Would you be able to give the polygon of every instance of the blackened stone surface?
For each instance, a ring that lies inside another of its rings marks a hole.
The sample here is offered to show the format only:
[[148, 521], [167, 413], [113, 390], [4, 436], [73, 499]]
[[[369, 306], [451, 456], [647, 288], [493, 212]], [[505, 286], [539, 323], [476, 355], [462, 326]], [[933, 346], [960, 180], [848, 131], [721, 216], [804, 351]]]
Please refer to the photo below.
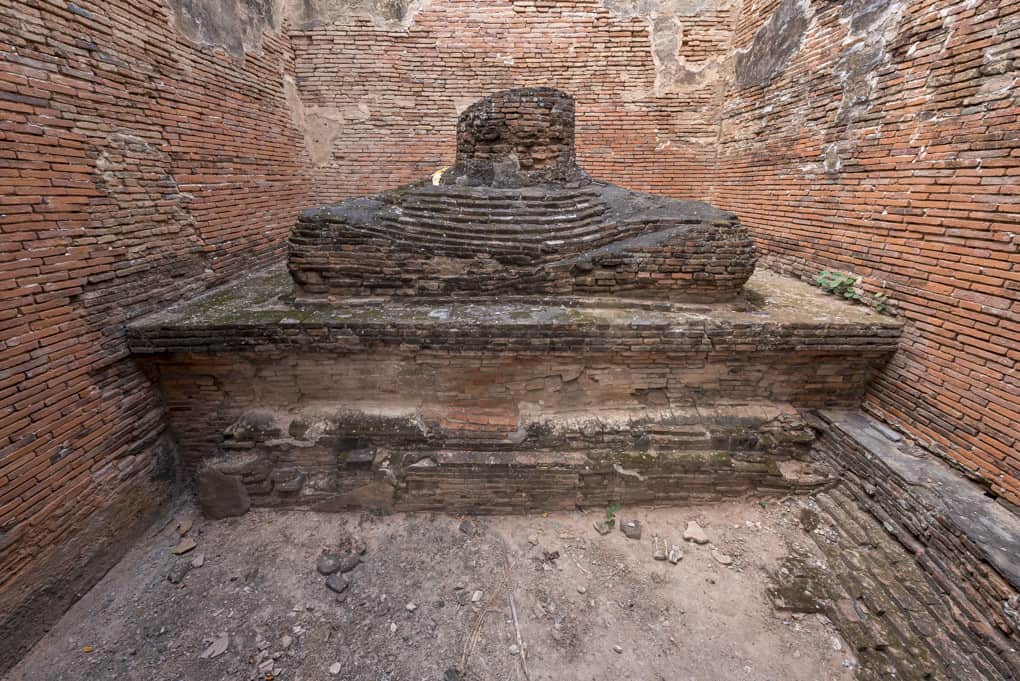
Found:
[[306, 211], [300, 218], [289, 240], [289, 267], [299, 298], [312, 301], [338, 297], [391, 296], [453, 296], [472, 297], [520, 294], [593, 295], [712, 301], [733, 298], [753, 272], [757, 257], [753, 240], [734, 214], [700, 203], [629, 191], [615, 185], [591, 180], [574, 162], [574, 102], [568, 94], [547, 87], [499, 92], [469, 107], [459, 119], [457, 165], [426, 180], [395, 190]]
[[736, 53], [735, 76], [737, 84], [742, 87], [765, 86], [782, 71], [788, 61], [799, 49], [810, 20], [810, 3], [806, 0], [783, 0], [772, 15], [755, 36], [753, 43], [747, 51]]

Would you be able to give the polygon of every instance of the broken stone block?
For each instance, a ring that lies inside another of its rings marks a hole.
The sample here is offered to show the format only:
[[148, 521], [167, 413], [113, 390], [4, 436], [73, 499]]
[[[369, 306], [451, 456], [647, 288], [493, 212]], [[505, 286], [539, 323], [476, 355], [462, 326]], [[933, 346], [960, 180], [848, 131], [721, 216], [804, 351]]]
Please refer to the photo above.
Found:
[[683, 535], [684, 540], [698, 544], [707, 544], [709, 540], [703, 528], [695, 521], [689, 521]]
[[656, 560], [666, 560], [667, 556], [666, 541], [657, 535], [655, 535], [652, 542], [653, 546], [653, 558]]
[[239, 478], [225, 474], [207, 465], [200, 468], [196, 474], [195, 479], [199, 503], [205, 515], [213, 520], [242, 515], [250, 509], [250, 500], [247, 490]]
[[642, 530], [640, 521], [636, 520], [630, 520], [621, 524], [621, 530], [627, 538], [636, 540], [640, 539]]
[[342, 593], [349, 587], [350, 583], [346, 576], [339, 574], [332, 574], [326, 580], [326, 586], [332, 591], [338, 594]]

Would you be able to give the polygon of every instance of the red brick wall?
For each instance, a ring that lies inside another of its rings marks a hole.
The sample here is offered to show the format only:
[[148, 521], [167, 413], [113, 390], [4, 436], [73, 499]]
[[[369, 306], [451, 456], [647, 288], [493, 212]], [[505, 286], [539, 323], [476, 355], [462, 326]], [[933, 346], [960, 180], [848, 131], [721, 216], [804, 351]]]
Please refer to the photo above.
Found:
[[[314, 136], [332, 152], [314, 172], [319, 198], [329, 201], [405, 184], [453, 163], [457, 114], [476, 99], [500, 89], [521, 86], [551, 86], [565, 89], [577, 99], [577, 152], [579, 163], [592, 174], [637, 189], [658, 191], [681, 197], [703, 198], [709, 190], [723, 83], [721, 65], [727, 54], [738, 2], [677, 2], [697, 13], [669, 18], [654, 9], [640, 16], [625, 7], [638, 5], [631, 0], [519, 0], [433, 0], [414, 16], [408, 29], [380, 26], [368, 18], [348, 18], [341, 22], [296, 25], [292, 32], [297, 85], [311, 120], [324, 120]], [[663, 56], [653, 60], [650, 21], [659, 20], [656, 41]], [[332, 128], [335, 141], [322, 131], [329, 115], [343, 120]], [[680, 34], [679, 43], [669, 44], [663, 36]], [[664, 1], [641, 3], [653, 8], [672, 4]], [[623, 7], [612, 12], [602, 5]]]
[[[165, 435], [159, 400], [124, 352], [123, 321], [279, 256], [283, 237], [304, 205], [399, 185], [453, 161], [456, 112], [480, 95], [515, 85], [558, 85], [578, 97], [578, 159], [592, 173], [628, 186], [714, 201], [739, 213], [757, 232], [768, 261], [807, 276], [826, 266], [862, 274], [869, 292], [883, 286], [912, 325], [903, 350], [869, 397], [869, 406], [994, 481], [996, 491], [1018, 502], [1016, 335], [1020, 332], [1016, 227], [1018, 157], [1015, 88], [1018, 6], [1005, 0], [899, 2], [881, 29], [854, 29], [853, 12], [887, 4], [880, 0], [817, 0], [802, 44], [767, 86], [729, 84], [731, 42], [745, 48], [777, 5], [776, 0], [544, 0], [540, 2], [433, 0], [400, 16], [383, 16], [401, 2], [349, 2], [346, 16], [327, 16], [316, 1], [279, 3], [252, 0], [18, 0], [0, 6], [0, 520], [0, 613], [32, 602], [42, 589], [82, 551], [98, 551], [167, 492], [157, 473]], [[870, 69], [854, 44], [882, 55]], [[289, 16], [263, 16], [278, 4], [292, 6]], [[63, 595], [83, 585], [70, 574]], [[79, 550], [69, 540], [96, 538]], [[200, 13], [218, 6], [214, 21]]]
[[269, 33], [259, 51], [240, 58], [193, 45], [175, 30], [170, 10], [160, 1], [18, 1], [0, 6], [0, 433], [0, 637], [0, 669], [76, 592], [103, 573], [103, 552], [166, 497], [172, 479], [160, 398], [127, 355], [122, 332], [125, 320], [233, 275], [281, 253], [281, 243], [298, 210], [310, 201], [302, 178], [301, 139], [284, 104], [282, 73], [292, 68], [292, 55], [284, 39]]
[[[870, 393], [866, 406], [990, 481], [994, 492], [1020, 503], [1020, 385], [1016, 372], [1020, 326], [1020, 227], [1020, 112], [1016, 84], [1020, 38], [1020, 4], [1004, 0], [857, 2], [812, 2], [814, 15], [798, 50], [768, 85], [741, 85], [737, 77], [728, 89], [722, 120], [714, 203], [737, 212], [759, 237], [766, 264], [812, 278], [823, 267], [861, 274], [866, 292], [885, 291], [909, 323], [901, 351]], [[779, 3], [775, 0], [747, 0], [737, 26], [734, 47], [745, 50]], [[886, 6], [890, 13], [871, 22], [862, 13], [869, 7]]]

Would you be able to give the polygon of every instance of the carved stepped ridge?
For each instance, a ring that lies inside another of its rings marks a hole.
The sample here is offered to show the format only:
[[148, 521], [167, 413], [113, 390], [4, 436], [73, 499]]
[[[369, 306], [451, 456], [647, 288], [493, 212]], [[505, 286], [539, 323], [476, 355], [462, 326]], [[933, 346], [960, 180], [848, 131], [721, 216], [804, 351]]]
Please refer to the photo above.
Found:
[[356, 296], [471, 296], [505, 294], [610, 295], [705, 301], [731, 299], [752, 273], [756, 257], [753, 241], [735, 216], [703, 204], [638, 193], [591, 179], [573, 162], [574, 100], [558, 90], [538, 88], [500, 92], [467, 109], [459, 120], [457, 164], [432, 179], [374, 196], [357, 198], [305, 212], [290, 239], [289, 265], [299, 299], [309, 301]]

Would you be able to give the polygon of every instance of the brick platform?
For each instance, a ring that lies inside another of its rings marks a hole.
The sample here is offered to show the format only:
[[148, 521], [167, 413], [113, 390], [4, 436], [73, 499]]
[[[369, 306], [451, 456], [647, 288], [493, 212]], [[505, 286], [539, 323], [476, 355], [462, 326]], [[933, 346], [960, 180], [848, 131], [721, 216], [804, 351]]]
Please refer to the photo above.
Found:
[[469, 302], [362, 299], [331, 306], [294, 302], [287, 272], [276, 267], [197, 300], [130, 325], [130, 346], [162, 388], [186, 468], [227, 489], [255, 504], [313, 507], [436, 508], [489, 511], [599, 504], [619, 495], [634, 501], [708, 499], [743, 493], [809, 489], [825, 479], [791, 474], [788, 464], [805, 458], [810, 439], [794, 407], [856, 404], [872, 376], [896, 349], [899, 322], [825, 296], [805, 284], [766, 272], [755, 274], [739, 301], [699, 305], [562, 297]]

